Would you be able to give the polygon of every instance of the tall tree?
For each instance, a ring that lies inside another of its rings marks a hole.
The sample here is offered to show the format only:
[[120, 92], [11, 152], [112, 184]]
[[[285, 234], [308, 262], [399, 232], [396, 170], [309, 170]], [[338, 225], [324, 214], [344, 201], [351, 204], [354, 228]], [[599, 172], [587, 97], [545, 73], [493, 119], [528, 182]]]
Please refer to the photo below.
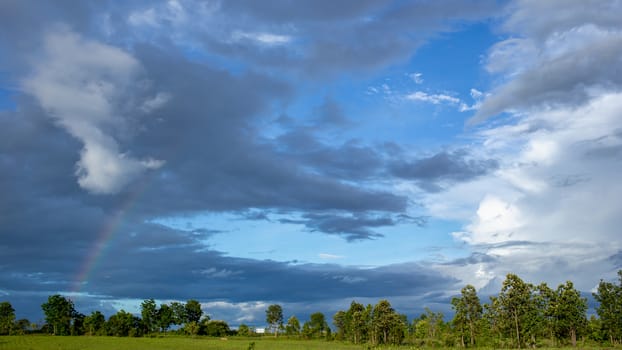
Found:
[[12, 306], [8, 301], [0, 302], [0, 335], [5, 335], [10, 334], [13, 327], [14, 322], [15, 318], [15, 311]]
[[157, 313], [157, 323], [161, 331], [165, 333], [174, 321], [174, 316], [173, 309], [167, 304], [161, 304], [159, 309]]
[[158, 312], [157, 305], [154, 299], [145, 299], [141, 304], [141, 317], [147, 333], [152, 333], [156, 331], [158, 327]]
[[570, 339], [572, 346], [576, 346], [577, 337], [577, 333], [583, 330], [587, 325], [587, 319], [586, 315], [587, 307], [587, 299], [581, 297], [580, 293], [575, 289], [571, 281], [567, 281], [566, 283], [558, 286], [556, 293], [555, 308], [554, 314], [556, 333], [559, 337], [565, 337]]
[[455, 311], [454, 320], [454, 325], [461, 330], [461, 342], [463, 346], [465, 345], [464, 338], [464, 333], [468, 333], [469, 342], [471, 346], [474, 346], [476, 342], [476, 334], [478, 329], [478, 325], [482, 318], [483, 309], [476, 291], [475, 287], [471, 285], [466, 285], [461, 291], [461, 297], [451, 299], [452, 306]]
[[271, 304], [266, 311], [266, 321], [270, 327], [273, 331], [276, 338], [278, 335], [278, 330], [282, 327], [283, 323], [283, 311], [281, 306], [277, 304]]
[[371, 323], [372, 323], [372, 336], [371, 338], [372, 344], [399, 344], [403, 339], [405, 334], [406, 324], [403, 317], [396, 312], [392, 307], [389, 301], [385, 300], [381, 300], [373, 307]]
[[285, 327], [286, 333], [289, 336], [296, 336], [300, 335], [301, 327], [298, 318], [294, 315], [289, 318]]
[[618, 271], [619, 284], [608, 282], [601, 280], [597, 288], [597, 292], [593, 294], [594, 298], [600, 303], [596, 311], [600, 318], [602, 326], [612, 345], [622, 343], [622, 270]]
[[173, 314], [172, 321], [173, 325], [182, 325], [186, 323], [187, 323], [186, 305], [183, 303], [178, 302], [174, 301], [175, 302], [171, 302], [170, 306]]
[[186, 302], [185, 307], [186, 311], [186, 315], [188, 322], [196, 322], [198, 323], [202, 316], [203, 312], [201, 308], [201, 305], [197, 300], [191, 299]]
[[318, 338], [324, 336], [328, 328], [328, 325], [325, 318], [324, 314], [320, 312], [316, 312], [310, 315], [309, 325], [311, 337]]
[[103, 314], [99, 311], [94, 311], [90, 315], [85, 317], [84, 322], [85, 331], [87, 335], [99, 335], [103, 333], [105, 324], [105, 318]]
[[48, 297], [48, 301], [42, 304], [42, 308], [44, 312], [46, 321], [52, 328], [54, 335], [67, 335], [70, 333], [71, 321], [76, 312], [72, 301], [60, 295], [56, 294]]
[[526, 337], [528, 334], [528, 329], [527, 325], [530, 321], [530, 317], [534, 316], [535, 307], [532, 296], [533, 285], [526, 283], [515, 274], [508, 274], [505, 281], [503, 283], [501, 291], [498, 297], [499, 302], [502, 313], [502, 316], [505, 320], [504, 325], [509, 326], [507, 330], [511, 329], [510, 334], [514, 333], [515, 346], [519, 348], [526, 342]]

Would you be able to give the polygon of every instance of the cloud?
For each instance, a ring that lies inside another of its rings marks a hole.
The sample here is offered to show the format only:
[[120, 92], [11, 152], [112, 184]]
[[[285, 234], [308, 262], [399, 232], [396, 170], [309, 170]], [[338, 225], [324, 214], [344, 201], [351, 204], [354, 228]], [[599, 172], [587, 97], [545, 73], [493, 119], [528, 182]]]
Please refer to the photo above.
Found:
[[444, 94], [429, 94], [422, 91], [417, 91], [407, 95], [404, 97], [408, 100], [426, 102], [433, 104], [442, 104], [440, 103], [456, 104], [460, 103], [460, 99], [455, 97]]
[[[163, 161], [149, 158], [141, 160], [133, 158], [127, 153], [120, 152], [118, 143], [113, 135], [117, 134], [129, 125], [124, 118], [124, 105], [128, 102], [125, 95], [133, 88], [133, 81], [140, 78], [140, 64], [131, 56], [117, 48], [84, 39], [72, 32], [64, 30], [48, 34], [45, 40], [45, 50], [43, 57], [33, 69], [34, 73], [23, 81], [23, 89], [35, 96], [41, 105], [56, 122], [83, 143], [80, 160], [76, 165], [76, 173], [80, 186], [92, 192], [106, 194], [115, 193], [148, 169], [155, 169], [164, 165]], [[153, 99], [146, 100], [142, 108], [151, 110], [165, 103], [164, 95], [160, 94]]]
[[470, 180], [489, 173], [497, 169], [498, 165], [498, 161], [493, 159], [477, 159], [468, 155], [468, 150], [456, 150], [454, 151], [443, 151], [426, 158], [422, 158], [410, 161], [401, 159], [393, 161], [389, 168], [391, 173], [395, 176], [404, 179], [415, 180], [421, 188], [432, 192], [441, 190], [444, 184]]
[[415, 72], [417, 73], [411, 73], [407, 75], [412, 79], [413, 83], [414, 82], [417, 84], [422, 84], [424, 81], [423, 77], [422, 79], [423, 74], [421, 73]]
[[[502, 84], [492, 90], [469, 123], [477, 123], [506, 111], [520, 111], [554, 107], [578, 107], [604, 91], [619, 91], [622, 86], [622, 74], [609, 68], [621, 65], [622, 43], [622, 27], [611, 18], [610, 14], [620, 10], [620, 5], [615, 2], [605, 4], [596, 3], [591, 6], [581, 3], [550, 2], [545, 5], [530, 1], [520, 1], [511, 6], [512, 12], [502, 27], [511, 34], [522, 38], [510, 38], [494, 46], [488, 56], [488, 65], [489, 71], [507, 76]], [[543, 13], [556, 13], [556, 11], [544, 12], [551, 9], [551, 6], [565, 6], [564, 16], [556, 15], [543, 17]]]
[[344, 256], [331, 254], [325, 253], [321, 253], [317, 255], [322, 259], [332, 260], [336, 259], [340, 259], [344, 258]]
[[236, 31], [232, 33], [232, 39], [235, 41], [249, 40], [261, 45], [266, 45], [270, 46], [275, 45], [284, 45], [289, 43], [293, 39], [287, 35], [281, 35], [269, 33], [263, 33], [261, 32], [257, 33]]

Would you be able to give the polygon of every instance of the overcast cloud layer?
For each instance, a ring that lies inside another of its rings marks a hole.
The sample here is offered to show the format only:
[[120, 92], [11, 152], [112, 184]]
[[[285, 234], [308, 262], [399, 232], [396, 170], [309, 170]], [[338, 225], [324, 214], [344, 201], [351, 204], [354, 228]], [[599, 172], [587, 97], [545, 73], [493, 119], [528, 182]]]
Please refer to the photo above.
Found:
[[585, 293], [621, 268], [622, 185], [622, 23], [622, 1], [579, 1], [340, 1], [336, 2], [240, 1], [84, 1], [44, 2], [8, 0], [0, 2], [0, 300], [11, 300], [19, 316], [41, 321], [40, 304], [53, 293], [69, 294], [83, 313], [98, 309], [109, 315], [122, 308], [135, 312], [141, 299], [173, 300], [200, 299], [207, 313], [230, 322], [262, 325], [266, 305], [281, 302], [287, 315], [296, 314], [302, 319], [319, 310], [331, 315], [354, 299], [371, 303], [387, 297], [399, 311], [413, 318], [426, 307], [448, 313], [450, 297], [469, 282], [484, 294], [497, 293], [505, 274], [512, 272], [531, 282], [555, 285], [570, 278]]

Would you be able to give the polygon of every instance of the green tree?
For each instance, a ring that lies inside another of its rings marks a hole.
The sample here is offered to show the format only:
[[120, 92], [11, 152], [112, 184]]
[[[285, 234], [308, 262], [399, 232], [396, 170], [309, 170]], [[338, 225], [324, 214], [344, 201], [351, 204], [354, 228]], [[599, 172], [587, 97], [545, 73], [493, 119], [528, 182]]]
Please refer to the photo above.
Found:
[[250, 336], [251, 332], [249, 326], [245, 324], [240, 324], [238, 328], [238, 333], [236, 333], [240, 336]]
[[311, 313], [309, 322], [310, 332], [312, 338], [318, 338], [324, 336], [328, 328], [328, 325], [325, 318], [324, 314], [320, 312], [316, 312], [312, 314]]
[[348, 322], [348, 316], [347, 312], [341, 310], [339, 311], [333, 315], [333, 324], [337, 329], [336, 339], [338, 340], [342, 340], [346, 339], [347, 330]]
[[286, 334], [289, 336], [296, 336], [300, 335], [301, 329], [300, 323], [297, 317], [295, 316], [291, 316], [288, 320], [286, 325], [285, 328]]
[[156, 331], [158, 327], [158, 311], [156, 303], [154, 299], [145, 299], [141, 304], [141, 313], [142, 321], [146, 329], [146, 333], [152, 333]]
[[87, 335], [100, 335], [105, 332], [105, 318], [103, 314], [99, 311], [94, 311], [90, 315], [85, 317], [84, 322], [85, 331]]
[[451, 303], [455, 313], [453, 322], [455, 327], [459, 330], [461, 338], [461, 343], [464, 348], [465, 344], [465, 333], [469, 340], [470, 345], [474, 346], [476, 342], [476, 334], [478, 330], [478, 326], [482, 318], [483, 310], [478, 296], [475, 287], [471, 285], [466, 285], [461, 291], [461, 297], [452, 299]]
[[601, 280], [597, 288], [597, 292], [593, 294], [594, 298], [600, 303], [596, 310], [598, 315], [600, 318], [602, 327], [611, 344], [613, 345], [622, 343], [622, 270], [618, 270], [619, 284], [608, 282]]
[[225, 321], [219, 320], [210, 320], [205, 323], [205, 332], [204, 334], [209, 336], [216, 337], [223, 337], [227, 336], [230, 332], [229, 325]]
[[17, 333], [17, 334], [22, 335], [26, 334], [31, 325], [30, 321], [27, 319], [20, 319], [15, 322], [15, 326], [14, 328]]
[[401, 317], [395, 312], [388, 300], [381, 300], [374, 306], [372, 314], [372, 344], [399, 344], [403, 338], [405, 325], [402, 321]]
[[15, 318], [15, 311], [12, 306], [8, 301], [0, 302], [0, 335], [5, 335], [10, 334], [13, 327], [14, 322]]
[[50, 325], [54, 335], [70, 335], [71, 322], [76, 312], [72, 301], [60, 295], [56, 294], [48, 297], [48, 301], [42, 304], [42, 308], [45, 315], [46, 322]]
[[276, 338], [278, 335], [278, 330], [282, 327], [283, 323], [283, 311], [281, 306], [277, 304], [271, 304], [266, 311], [266, 321], [270, 327], [273, 331]]
[[165, 333], [174, 321], [174, 313], [172, 308], [167, 304], [161, 304], [159, 309], [157, 313], [157, 324], [160, 329], [160, 331]]
[[187, 321], [190, 322], [199, 322], [203, 314], [203, 312], [201, 308], [201, 305], [197, 300], [191, 299], [187, 301], [185, 305]]
[[175, 302], [171, 302], [170, 307], [172, 311], [173, 315], [172, 320], [172, 324], [177, 325], [182, 325], [186, 323], [187, 321], [186, 305], [183, 303], [178, 302], [174, 301]]
[[508, 274], [505, 281], [503, 283], [501, 291], [498, 297], [501, 314], [504, 322], [502, 324], [506, 326], [507, 335], [514, 334], [515, 346], [519, 348], [526, 343], [528, 337], [533, 329], [529, 326], [533, 324], [533, 319], [536, 315], [537, 310], [532, 295], [533, 285], [526, 283], [515, 274]]
[[577, 338], [577, 334], [585, 329], [587, 325], [587, 319], [586, 315], [587, 307], [587, 299], [581, 297], [580, 292], [575, 289], [571, 281], [567, 281], [565, 284], [559, 285], [556, 292], [556, 296], [554, 312], [556, 335], [561, 338], [565, 338], [570, 340], [572, 346], [576, 346]]
[[108, 335], [123, 337], [131, 336], [132, 337], [141, 336], [142, 334], [141, 330], [143, 326], [140, 319], [130, 313], [123, 310], [120, 310], [115, 314], [110, 317], [106, 323], [105, 327]]

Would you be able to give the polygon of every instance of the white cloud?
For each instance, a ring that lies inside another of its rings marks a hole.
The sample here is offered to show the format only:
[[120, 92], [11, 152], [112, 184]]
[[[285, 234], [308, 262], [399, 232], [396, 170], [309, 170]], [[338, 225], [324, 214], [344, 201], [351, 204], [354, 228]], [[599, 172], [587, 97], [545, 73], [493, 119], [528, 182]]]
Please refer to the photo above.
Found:
[[443, 94], [429, 94], [425, 92], [421, 91], [416, 91], [405, 96], [406, 100], [418, 101], [436, 104], [446, 103], [451, 104], [458, 104], [462, 101], [460, 99], [449, 95]]
[[331, 254], [325, 253], [321, 253], [317, 256], [321, 259], [333, 260], [336, 259], [343, 259], [344, 257], [345, 256]]
[[256, 43], [262, 45], [271, 46], [275, 46], [288, 44], [292, 40], [292, 36], [274, 34], [270, 33], [262, 32], [256, 32], [234, 31], [231, 37], [233, 41], [241, 41], [248, 40]]
[[[115, 193], [146, 170], [157, 168], [163, 165], [163, 161], [151, 159], [135, 159], [126, 152], [121, 152], [114, 135], [125, 131], [128, 126], [122, 105], [126, 105], [133, 90], [142, 72], [140, 64], [131, 56], [120, 49], [82, 38], [78, 35], [66, 30], [56, 30], [45, 37], [44, 56], [34, 63], [33, 73], [22, 82], [24, 90], [35, 96], [41, 105], [57, 123], [82, 142], [84, 146], [80, 153], [81, 157], [76, 166], [76, 173], [80, 186], [94, 193]], [[164, 95], [159, 94], [143, 103], [143, 111], [148, 112], [166, 102]]]
[[421, 84], [425, 81], [424, 80], [422, 77], [423, 74], [421, 73], [415, 72], [417, 73], [412, 73], [407, 75], [412, 79], [413, 83], [414, 82], [417, 84]]
[[[429, 211], [436, 217], [457, 218], [455, 208], [460, 208], [463, 220], [470, 208], [471, 214], [463, 231], [452, 233], [456, 239], [467, 243], [475, 250], [495, 257], [494, 261], [483, 263], [486, 279], [502, 278], [509, 272], [518, 273], [529, 281], [559, 283], [570, 277], [582, 290], [589, 290], [599, 278], [606, 277], [617, 268], [608, 258], [622, 250], [618, 229], [622, 223], [622, 219], [619, 214], [622, 210], [622, 188], [619, 184], [619, 175], [622, 171], [622, 135], [619, 118], [622, 113], [622, 93], [606, 93], [579, 108], [560, 107], [555, 109], [548, 108], [517, 116], [515, 124], [489, 128], [478, 133], [479, 140], [478, 151], [500, 160], [500, 167], [495, 173], [484, 176], [473, 182], [461, 184], [442, 193], [429, 195], [424, 201]], [[478, 266], [470, 265], [453, 269], [439, 268], [469, 284], [474, 280], [481, 286], [485, 281], [472, 275]]]

